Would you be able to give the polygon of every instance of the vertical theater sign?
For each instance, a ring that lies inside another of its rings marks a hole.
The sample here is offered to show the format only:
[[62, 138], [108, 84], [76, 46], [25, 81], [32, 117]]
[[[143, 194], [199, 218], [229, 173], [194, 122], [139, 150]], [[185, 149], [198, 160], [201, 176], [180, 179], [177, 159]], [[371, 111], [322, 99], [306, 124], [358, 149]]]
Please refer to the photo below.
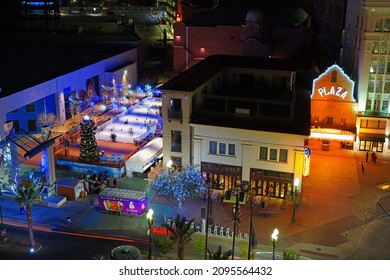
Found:
[[341, 142], [341, 146], [347, 148], [353, 148], [353, 144], [356, 131], [356, 117], [358, 104], [353, 95], [354, 87], [354, 83], [343, 71], [339, 66], [335, 64], [328, 68], [326, 71], [313, 81], [313, 85], [311, 99], [311, 125], [312, 125], [310, 138], [324, 139], [324, 143], [330, 140], [337, 140]]

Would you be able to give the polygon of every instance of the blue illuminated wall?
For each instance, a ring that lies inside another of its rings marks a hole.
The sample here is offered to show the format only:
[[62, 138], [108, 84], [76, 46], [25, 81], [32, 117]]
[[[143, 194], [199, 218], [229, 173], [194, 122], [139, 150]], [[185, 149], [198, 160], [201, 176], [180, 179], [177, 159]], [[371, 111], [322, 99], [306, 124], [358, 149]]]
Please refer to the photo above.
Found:
[[27, 131], [31, 133], [35, 133], [40, 132], [40, 127], [37, 121], [38, 115], [44, 112], [46, 106], [46, 114], [52, 113], [56, 116], [55, 103], [55, 95], [53, 94], [28, 105], [19, 108], [13, 111], [7, 113], [6, 116], [7, 121], [13, 121], [15, 130], [18, 131], [23, 130]]

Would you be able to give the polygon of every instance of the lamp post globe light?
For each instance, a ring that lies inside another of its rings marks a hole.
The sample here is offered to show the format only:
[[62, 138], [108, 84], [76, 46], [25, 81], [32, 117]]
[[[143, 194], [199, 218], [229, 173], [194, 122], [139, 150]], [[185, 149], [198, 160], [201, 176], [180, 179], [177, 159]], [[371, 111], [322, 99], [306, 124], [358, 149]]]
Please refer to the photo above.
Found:
[[291, 220], [291, 222], [295, 222], [296, 220], [295, 213], [296, 215], [296, 203], [298, 192], [297, 194], [298, 190], [299, 182], [299, 178], [295, 178], [294, 182], [294, 186], [293, 201], [293, 212]]
[[152, 258], [152, 235], [153, 217], [153, 213], [154, 213], [153, 209], [149, 208], [148, 213], [147, 212], [146, 217], [148, 222], [149, 230], [148, 228], [149, 244], [149, 248], [148, 259], [151, 260]]
[[272, 259], [275, 260], [275, 254], [276, 246], [278, 238], [279, 230], [276, 228], [275, 228], [271, 236], [272, 240], [273, 249], [272, 254]]

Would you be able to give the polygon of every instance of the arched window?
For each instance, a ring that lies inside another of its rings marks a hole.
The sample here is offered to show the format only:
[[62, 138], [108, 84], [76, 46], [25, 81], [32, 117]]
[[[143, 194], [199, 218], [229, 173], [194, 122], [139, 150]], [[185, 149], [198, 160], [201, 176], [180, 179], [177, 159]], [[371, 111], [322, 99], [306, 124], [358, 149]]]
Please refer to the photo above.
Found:
[[337, 72], [338, 71], [334, 70], [332, 71], [331, 80], [332, 84], [333, 83], [337, 82]]

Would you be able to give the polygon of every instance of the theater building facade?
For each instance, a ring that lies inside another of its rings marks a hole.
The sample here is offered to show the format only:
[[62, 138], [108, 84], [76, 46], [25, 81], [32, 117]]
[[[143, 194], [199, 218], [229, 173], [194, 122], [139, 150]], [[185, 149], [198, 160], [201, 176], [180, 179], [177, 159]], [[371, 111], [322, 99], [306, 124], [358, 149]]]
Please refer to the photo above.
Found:
[[344, 72], [338, 65], [334, 64], [313, 81], [313, 85], [311, 99], [311, 128], [310, 139], [321, 139], [323, 142], [335, 140], [340, 142], [341, 147], [350, 149], [357, 148], [355, 144], [356, 134], [356, 119], [358, 104], [353, 95], [354, 89], [354, 83]]

